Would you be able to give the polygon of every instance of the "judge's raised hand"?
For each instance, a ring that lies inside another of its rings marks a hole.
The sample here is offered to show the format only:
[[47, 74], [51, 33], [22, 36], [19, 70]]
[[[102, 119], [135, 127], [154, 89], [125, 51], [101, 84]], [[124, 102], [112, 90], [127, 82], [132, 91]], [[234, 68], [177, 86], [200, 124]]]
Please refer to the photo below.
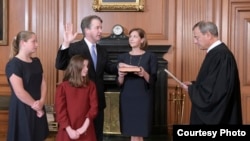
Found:
[[64, 48], [65, 47], [69, 47], [69, 45], [72, 41], [73, 42], [77, 35], [77, 32], [73, 33], [73, 24], [72, 23], [68, 23], [64, 26], [64, 30], [63, 43]]

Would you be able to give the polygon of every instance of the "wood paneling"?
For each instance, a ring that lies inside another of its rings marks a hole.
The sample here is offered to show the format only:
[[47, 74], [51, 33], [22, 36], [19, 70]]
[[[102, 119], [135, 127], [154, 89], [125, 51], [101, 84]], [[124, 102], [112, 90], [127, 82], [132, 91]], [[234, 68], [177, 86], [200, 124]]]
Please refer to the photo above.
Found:
[[48, 0], [37, 0], [35, 1], [30, 1], [29, 6], [29, 10], [28, 12], [30, 16], [30, 20], [29, 24], [30, 26], [30, 30], [34, 31], [37, 35], [39, 46], [38, 50], [36, 55], [39, 57], [42, 63], [45, 77], [47, 84], [47, 104], [53, 104], [54, 102], [55, 87], [57, 82], [57, 71], [55, 68], [55, 58], [58, 48], [58, 35], [59, 37], [58, 30], [58, 1], [52, 0], [54, 1]]
[[10, 94], [10, 90], [9, 86], [7, 82], [6, 75], [4, 74], [0, 74], [0, 85], [1, 89], [0, 90], [0, 95], [9, 95]]
[[243, 122], [249, 124], [250, 119], [250, 115], [246, 113], [250, 110], [247, 103], [249, 102], [250, 90], [250, 73], [249, 75], [250, 69], [250, 55], [249, 57], [250, 49], [250, 1], [240, 1], [232, 0], [229, 6], [230, 11], [229, 17], [229, 21], [230, 21], [228, 26], [229, 32], [229, 39], [228, 41], [229, 47], [232, 51], [233, 52], [237, 62], [240, 76], [241, 83], [242, 101], [243, 118]]
[[6, 140], [6, 136], [8, 127], [8, 111], [2, 110], [0, 110], [0, 140], [3, 141], [1, 140]]
[[[89, 1], [79, 0], [75, 3], [76, 11], [76, 17], [77, 33], [81, 33], [80, 25], [82, 18], [86, 16], [86, 15], [95, 14], [100, 16], [103, 20], [103, 31], [104, 35], [109, 35], [111, 32], [112, 27], [116, 24], [120, 24], [124, 26], [125, 28], [125, 33], [128, 34], [128, 32], [131, 28], [136, 27], [140, 27], [146, 30], [149, 39], [152, 40], [168, 40], [168, 23], [169, 21], [167, 17], [168, 15], [168, 0], [158, 0], [156, 4], [155, 1], [151, 0], [147, 0], [145, 6], [145, 11], [143, 12], [97, 12], [93, 11], [92, 6], [92, 1]], [[88, 5], [84, 8], [83, 9], [83, 5]]]
[[[9, 0], [7, 10], [8, 8], [8, 30], [7, 28], [8, 34], [8, 44], [3, 46], [0, 46], [0, 95], [9, 95], [10, 93], [8, 86], [8, 83], [5, 74], [5, 66], [7, 62], [9, 59], [9, 53], [13, 38], [14, 38], [19, 30], [23, 30], [25, 27], [25, 22], [23, 22], [25, 18], [24, 14], [25, 10], [25, 6], [24, 4], [26, 0], [21, 1], [17, 1]], [[9, 6], [11, 5], [16, 5], [14, 6]]]
[[[176, 65], [176, 75], [183, 81], [195, 80], [202, 62], [205, 56], [205, 51], [200, 50], [200, 49], [193, 44], [193, 41], [192, 28], [194, 24], [201, 20], [208, 20], [213, 21], [213, 13], [216, 13], [216, 11], [210, 9], [213, 9], [213, 5], [215, 5], [216, 0], [202, 0], [204, 1], [196, 0], [189, 0], [181, 1], [183, 0], [178, 0], [177, 7], [178, 11], [177, 12], [177, 23], [176, 23], [178, 27], [177, 30], [177, 36], [176, 38], [180, 41], [176, 42], [176, 56], [177, 60]], [[191, 104], [189, 100], [188, 93], [186, 97], [184, 116], [183, 122], [184, 124], [188, 124]], [[169, 111], [173, 112], [173, 110], [169, 108]]]

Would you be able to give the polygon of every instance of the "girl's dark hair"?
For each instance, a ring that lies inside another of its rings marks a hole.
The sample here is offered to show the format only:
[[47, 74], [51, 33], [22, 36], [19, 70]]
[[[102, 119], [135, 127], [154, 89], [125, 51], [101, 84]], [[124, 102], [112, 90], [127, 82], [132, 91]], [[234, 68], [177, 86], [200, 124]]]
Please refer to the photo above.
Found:
[[89, 79], [87, 74], [86, 77], [83, 77], [81, 74], [83, 68], [83, 64], [84, 60], [88, 60], [88, 59], [80, 55], [76, 55], [71, 58], [69, 63], [65, 71], [65, 72], [64, 76], [63, 81], [69, 81], [70, 84], [74, 87], [84, 87], [88, 85], [89, 83]]
[[19, 46], [21, 41], [27, 41], [33, 36], [31, 35], [35, 35], [35, 33], [30, 31], [20, 31], [14, 38], [12, 42], [12, 46], [10, 52], [9, 59], [11, 59], [16, 56], [19, 52], [20, 48], [20, 46]]
[[144, 42], [142, 43], [141, 44], [140, 48], [144, 50], [146, 50], [148, 46], [148, 40], [147, 42], [146, 32], [141, 28], [134, 28], [129, 31], [129, 35], [134, 31], [135, 31], [139, 34], [140, 38], [144, 38]]

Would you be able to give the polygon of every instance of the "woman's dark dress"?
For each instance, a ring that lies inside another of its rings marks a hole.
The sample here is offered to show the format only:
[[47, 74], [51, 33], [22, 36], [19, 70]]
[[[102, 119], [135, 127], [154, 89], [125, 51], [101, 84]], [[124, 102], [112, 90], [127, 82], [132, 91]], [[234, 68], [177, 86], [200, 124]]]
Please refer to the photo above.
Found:
[[123, 135], [130, 136], [140, 136], [147, 137], [150, 133], [152, 122], [153, 95], [152, 90], [153, 89], [157, 74], [157, 59], [154, 53], [146, 52], [142, 55], [130, 55], [129, 53], [125, 53], [118, 56], [118, 62], [122, 62], [133, 65], [143, 67], [145, 71], [149, 73], [150, 77], [149, 84], [143, 77], [139, 77], [139, 76], [132, 73], [128, 73], [125, 77], [123, 85], [121, 86], [120, 101], [120, 119], [121, 131]]
[[[41, 118], [37, 117], [36, 112], [30, 106], [25, 104], [17, 98], [16, 94], [14, 92], [10, 82], [9, 83], [12, 91], [10, 96], [9, 115], [9, 121], [8, 130], [7, 141], [44, 141], [48, 134], [48, 125], [46, 115], [45, 113]], [[38, 58], [33, 58], [31, 63], [24, 62], [15, 57], [7, 63], [6, 68], [6, 73], [8, 80], [13, 73], [23, 79], [23, 86], [26, 91], [30, 94], [33, 99], [39, 100], [41, 95], [41, 85], [43, 77], [43, 71], [41, 63]]]

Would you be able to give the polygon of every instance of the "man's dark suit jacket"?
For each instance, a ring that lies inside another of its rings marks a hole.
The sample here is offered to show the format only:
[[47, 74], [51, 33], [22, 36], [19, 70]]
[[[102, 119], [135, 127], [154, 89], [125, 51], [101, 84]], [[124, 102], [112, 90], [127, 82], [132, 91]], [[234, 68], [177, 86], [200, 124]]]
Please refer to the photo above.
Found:
[[89, 49], [83, 38], [81, 41], [78, 41], [74, 43], [71, 43], [69, 48], [62, 50], [59, 49], [57, 54], [56, 61], [56, 68], [61, 70], [65, 70], [68, 64], [71, 57], [78, 54], [82, 55], [88, 58], [89, 60], [89, 68], [88, 72], [89, 78], [95, 82], [97, 88], [98, 96], [98, 104], [99, 110], [103, 110], [106, 106], [104, 91], [104, 79], [103, 81], [104, 72], [111, 74], [117, 74], [117, 64], [115, 64], [110, 61], [109, 60], [108, 55], [106, 49], [97, 44], [96, 46], [97, 54], [97, 66], [96, 71], [95, 71], [93, 63]]

